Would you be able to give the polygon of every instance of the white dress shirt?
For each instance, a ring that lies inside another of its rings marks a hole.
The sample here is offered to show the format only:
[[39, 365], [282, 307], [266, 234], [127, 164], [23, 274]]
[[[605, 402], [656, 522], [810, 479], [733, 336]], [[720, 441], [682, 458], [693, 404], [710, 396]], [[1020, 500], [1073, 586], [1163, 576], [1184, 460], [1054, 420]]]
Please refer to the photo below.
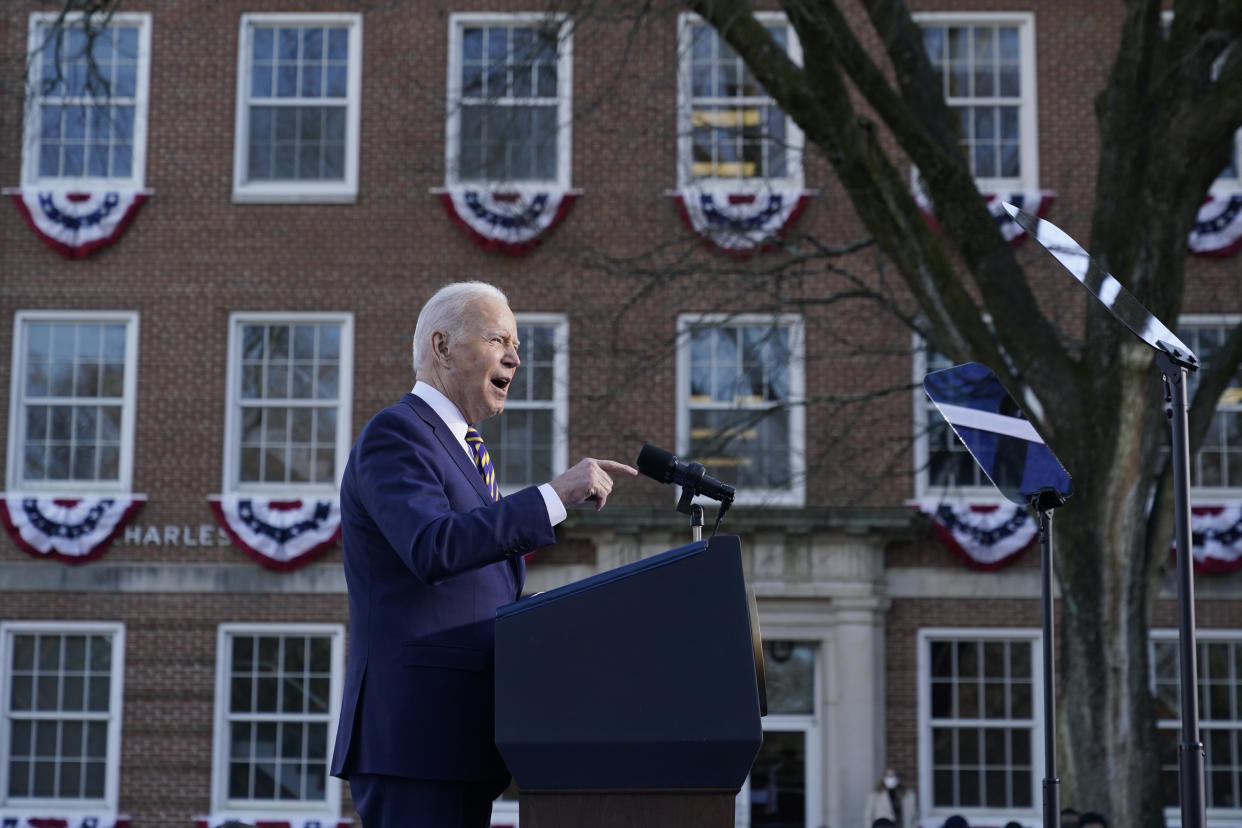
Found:
[[[417, 381], [411, 393], [423, 400], [432, 408], [450, 430], [471, 461], [475, 462], [474, 454], [466, 443], [465, 436], [469, 426], [457, 406], [436, 388], [423, 381]], [[550, 484], [546, 483], [537, 487], [543, 497], [551, 525], [555, 526], [567, 518], [567, 510]]]

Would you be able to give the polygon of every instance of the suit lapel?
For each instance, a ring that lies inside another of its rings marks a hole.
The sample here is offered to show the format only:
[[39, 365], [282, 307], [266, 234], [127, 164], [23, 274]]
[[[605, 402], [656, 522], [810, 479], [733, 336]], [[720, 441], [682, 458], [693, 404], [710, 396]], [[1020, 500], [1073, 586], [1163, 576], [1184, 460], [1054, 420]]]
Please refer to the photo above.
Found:
[[[407, 393], [403, 400], [432, 430], [445, 450], [478, 493], [484, 505], [493, 503], [490, 492], [483, 480], [482, 476], [470, 457], [462, 448], [446, 424], [425, 401], [413, 394]], [[509, 564], [516, 583], [515, 600], [519, 597], [523, 588], [526, 569], [524, 555], [509, 556]]]
[[490, 493], [478, 469], [446, 424], [425, 401], [413, 394], [407, 393], [403, 399], [429, 426], [440, 442], [445, 451], [479, 494], [484, 504], [493, 503]]

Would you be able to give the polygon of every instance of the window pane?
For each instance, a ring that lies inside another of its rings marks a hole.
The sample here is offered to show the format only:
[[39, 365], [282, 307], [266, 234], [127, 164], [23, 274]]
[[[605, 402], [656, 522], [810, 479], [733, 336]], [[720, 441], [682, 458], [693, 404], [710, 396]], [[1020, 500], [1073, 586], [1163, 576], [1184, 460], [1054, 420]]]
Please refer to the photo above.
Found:
[[[328, 689], [333, 639], [327, 636], [296, 634], [267, 634], [257, 637], [235, 635], [231, 674], [234, 687], [242, 680], [248, 690], [253, 672], [251, 659], [257, 655], [256, 705], [232, 705], [233, 714], [245, 714], [245, 719], [232, 718], [229, 724], [230, 798], [237, 800], [298, 800], [321, 802], [325, 797], [325, 783], [304, 759], [324, 759], [327, 755]], [[324, 679], [307, 678], [316, 667], [325, 670]]]
[[[932, 702], [931, 715], [937, 726], [924, 725], [924, 738], [932, 739], [933, 788], [934, 806], [947, 808], [981, 806], [1005, 808], [1028, 807], [1033, 795], [1030, 775], [1032, 735], [1036, 725], [1032, 717], [1029, 680], [1015, 674], [1029, 672], [1031, 640], [981, 639], [927, 640]], [[994, 726], [978, 727], [979, 718], [996, 719]]]

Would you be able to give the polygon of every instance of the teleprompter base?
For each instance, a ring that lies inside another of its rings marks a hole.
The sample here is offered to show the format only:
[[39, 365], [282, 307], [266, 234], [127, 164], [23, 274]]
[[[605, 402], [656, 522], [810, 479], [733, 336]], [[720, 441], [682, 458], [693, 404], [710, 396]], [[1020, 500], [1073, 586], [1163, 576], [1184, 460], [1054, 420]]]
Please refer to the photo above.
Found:
[[631, 828], [732, 828], [735, 823], [736, 790], [670, 789], [666, 790], [539, 790], [521, 791], [519, 802], [519, 820], [522, 828]]

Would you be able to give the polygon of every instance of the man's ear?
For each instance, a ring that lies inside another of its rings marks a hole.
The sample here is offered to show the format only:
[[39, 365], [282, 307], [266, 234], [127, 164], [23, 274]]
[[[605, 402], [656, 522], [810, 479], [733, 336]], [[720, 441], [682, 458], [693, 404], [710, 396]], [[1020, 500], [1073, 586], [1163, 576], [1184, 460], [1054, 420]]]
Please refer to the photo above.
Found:
[[445, 363], [449, 361], [450, 357], [450, 347], [448, 335], [440, 331], [434, 331], [431, 339], [432, 351], [438, 361]]

